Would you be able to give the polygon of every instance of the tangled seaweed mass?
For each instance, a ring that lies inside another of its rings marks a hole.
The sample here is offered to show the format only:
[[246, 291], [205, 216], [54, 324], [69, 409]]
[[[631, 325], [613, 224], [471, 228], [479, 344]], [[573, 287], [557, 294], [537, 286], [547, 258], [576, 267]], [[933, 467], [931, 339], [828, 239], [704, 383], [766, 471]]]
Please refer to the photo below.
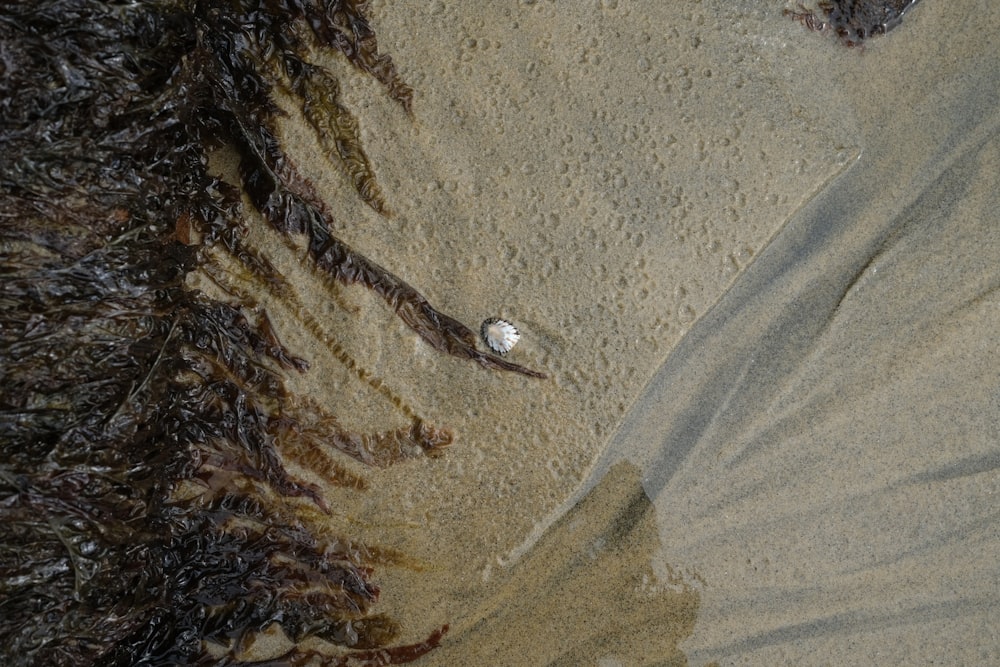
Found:
[[[0, 641], [5, 665], [241, 664], [257, 636], [277, 624], [294, 643], [316, 637], [319, 648], [294, 648], [267, 664], [382, 665], [411, 661], [436, 647], [446, 628], [430, 629], [425, 642], [394, 646], [399, 623], [371, 610], [379, 591], [370, 580], [374, 564], [407, 565], [405, 556], [333, 534], [322, 522], [325, 503], [317, 487], [296, 478], [284, 468], [289, 458], [342, 485], [363, 487], [336, 463], [344, 455], [371, 465], [388, 465], [419, 451], [434, 455], [452, 436], [413, 415], [410, 427], [371, 434], [350, 433], [322, 408], [288, 395], [281, 374], [306, 371], [307, 363], [288, 352], [254, 303], [227, 304], [185, 287], [185, 276], [205, 265], [204, 246], [223, 248], [250, 274], [279, 295], [288, 285], [263, 254], [245, 244], [243, 197], [281, 234], [304, 238], [315, 270], [343, 283], [361, 283], [381, 295], [403, 321], [436, 349], [498, 369], [541, 375], [476, 349], [476, 333], [433, 308], [416, 290], [332, 236], [329, 214], [277, 141], [275, 87], [290, 91], [330, 159], [343, 167], [361, 197], [378, 212], [386, 209], [352, 117], [339, 100], [337, 79], [306, 57], [319, 48], [339, 52], [408, 111], [412, 96], [388, 57], [380, 54], [362, 2], [347, 0], [25, 0], [0, 7], [0, 250], [3, 270], [0, 304]], [[240, 155], [239, 184], [209, 175], [208, 156], [223, 147]]]
[[808, 11], [800, 2], [798, 11], [786, 9], [784, 14], [797, 20], [811, 30], [818, 31], [832, 30], [844, 45], [848, 47], [862, 46], [866, 40], [874, 36], [885, 34], [901, 23], [903, 15], [919, 1], [916, 0], [824, 0], [817, 4], [818, 11]]

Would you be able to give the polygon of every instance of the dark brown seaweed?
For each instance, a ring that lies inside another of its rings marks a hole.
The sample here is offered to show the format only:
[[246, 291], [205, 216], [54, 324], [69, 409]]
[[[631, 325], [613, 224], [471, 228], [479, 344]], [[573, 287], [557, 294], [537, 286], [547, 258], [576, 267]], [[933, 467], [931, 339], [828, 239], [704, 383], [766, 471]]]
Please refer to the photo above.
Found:
[[[453, 440], [449, 431], [430, 426], [386, 388], [387, 395], [411, 419], [408, 426], [370, 434], [351, 433], [319, 406], [285, 392], [284, 373], [306, 371], [308, 364], [285, 348], [250, 297], [226, 304], [184, 287], [187, 274], [206, 265], [201, 243], [220, 244], [271, 293], [292, 299], [291, 285], [243, 236], [242, 192], [277, 231], [305, 237], [316, 270], [342, 283], [360, 283], [379, 293], [406, 324], [437, 349], [491, 368], [542, 375], [477, 350], [475, 332], [436, 310], [413, 288], [331, 235], [330, 215], [276, 140], [273, 87], [281, 84], [299, 96], [304, 118], [323, 134], [328, 156], [342, 163], [359, 195], [377, 211], [386, 208], [349, 111], [338, 102], [336, 79], [306, 59], [313, 48], [329, 47], [384, 84], [388, 94], [409, 111], [412, 95], [388, 57], [379, 53], [364, 2], [328, 0], [25, 0], [0, 7], [0, 379], [0, 655], [11, 665], [243, 664], [256, 636], [277, 624], [292, 641], [320, 638], [330, 649], [296, 649], [262, 664], [385, 665], [411, 661], [438, 646], [447, 628], [427, 629], [427, 640], [398, 647], [399, 622], [372, 611], [380, 593], [371, 580], [373, 564], [413, 565], [406, 557], [340, 537], [321, 523], [326, 502], [317, 488], [286, 471], [285, 462], [311, 469], [335, 483], [361, 490], [366, 482], [343, 459], [384, 467], [416, 455], [436, 454]], [[240, 184], [230, 184], [208, 174], [208, 154], [225, 145], [241, 155]], [[381, 390], [383, 383], [344, 358], [358, 377]]]
[[916, 4], [917, 0], [823, 0], [816, 5], [825, 17], [821, 18], [816, 12], [807, 10], [800, 2], [798, 11], [784, 10], [785, 14], [799, 21], [811, 30], [818, 31], [832, 30], [845, 46], [851, 47], [860, 46], [870, 37], [886, 33], [901, 23], [903, 14]]

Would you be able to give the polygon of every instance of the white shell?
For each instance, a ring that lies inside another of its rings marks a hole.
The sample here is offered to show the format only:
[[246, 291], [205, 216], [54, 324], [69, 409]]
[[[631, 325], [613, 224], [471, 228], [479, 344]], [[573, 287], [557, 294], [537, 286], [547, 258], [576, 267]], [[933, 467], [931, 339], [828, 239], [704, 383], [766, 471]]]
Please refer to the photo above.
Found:
[[489, 318], [482, 323], [480, 332], [483, 340], [487, 346], [497, 354], [504, 355], [520, 340], [520, 333], [514, 325], [502, 319], [496, 318]]

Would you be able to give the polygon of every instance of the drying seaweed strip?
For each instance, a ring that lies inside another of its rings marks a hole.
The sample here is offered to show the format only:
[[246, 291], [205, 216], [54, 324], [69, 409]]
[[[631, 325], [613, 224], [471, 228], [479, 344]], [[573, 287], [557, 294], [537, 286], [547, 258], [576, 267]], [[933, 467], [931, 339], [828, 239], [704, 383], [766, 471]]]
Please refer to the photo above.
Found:
[[784, 14], [799, 21], [811, 30], [818, 31], [832, 30], [845, 46], [851, 47], [860, 46], [870, 37], [883, 34], [900, 24], [904, 13], [910, 9], [919, 0], [824, 0], [816, 5], [826, 18], [818, 16], [816, 12], [810, 11], [799, 5], [799, 11], [785, 9]]
[[[406, 557], [335, 534], [321, 522], [326, 504], [318, 489], [286, 472], [285, 460], [308, 466], [337, 484], [360, 489], [365, 482], [336, 461], [344, 453], [369, 465], [390, 465], [417, 452], [435, 455], [452, 437], [412, 416], [411, 426], [376, 434], [349, 433], [321, 407], [285, 392], [283, 373], [305, 371], [307, 363], [287, 351], [250, 297], [231, 305], [183, 287], [187, 274], [207, 266], [202, 243], [225, 248], [246, 272], [277, 295], [290, 288], [266, 258], [243, 242], [242, 193], [275, 229], [287, 235], [304, 235], [316, 270], [344, 283], [361, 283], [382, 295], [403, 321], [435, 348], [498, 369], [541, 375], [476, 350], [474, 332], [432, 308], [416, 290], [332, 236], [329, 214], [275, 139], [273, 86], [284, 86], [301, 100], [303, 116], [321, 134], [323, 150], [342, 166], [360, 195], [375, 211], [387, 209], [349, 113], [339, 102], [337, 80], [305, 59], [314, 48], [330, 48], [373, 77], [408, 111], [412, 96], [387, 56], [380, 54], [362, 2], [347, 0], [22, 0], [0, 6], [0, 574], [0, 655], [8, 665], [244, 665], [255, 640], [277, 624], [297, 647], [261, 664], [384, 665], [411, 661], [437, 647], [447, 627], [432, 631], [423, 642], [397, 646], [398, 622], [372, 610], [379, 590], [371, 581], [373, 565], [408, 566]], [[224, 145], [239, 152], [241, 183], [229, 184], [208, 174], [208, 154]]]

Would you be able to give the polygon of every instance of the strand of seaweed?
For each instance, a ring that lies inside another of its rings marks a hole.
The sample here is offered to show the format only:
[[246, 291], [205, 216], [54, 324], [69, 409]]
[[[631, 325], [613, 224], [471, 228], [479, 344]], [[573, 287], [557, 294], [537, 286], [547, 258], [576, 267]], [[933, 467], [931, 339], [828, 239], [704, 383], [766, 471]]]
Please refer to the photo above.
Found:
[[[291, 290], [273, 290], [267, 282], [260, 280], [256, 274], [249, 272], [250, 280], [279, 298], [288, 306], [302, 326], [326, 346], [334, 358], [347, 368], [353, 374], [383, 396], [410, 420], [421, 420], [412, 406], [387, 386], [383, 380], [357, 362], [343, 347], [333, 334], [328, 332], [302, 303], [297, 294]], [[237, 287], [227, 274], [206, 264], [202, 270], [215, 284], [228, 293], [236, 297], [243, 303], [253, 303], [254, 300], [250, 293]]]
[[[433, 427], [381, 379], [356, 362], [343, 347], [316, 319], [303, 305], [291, 287], [287, 289], [274, 289], [272, 293], [280, 297], [292, 308], [294, 315], [313, 336], [324, 343], [332, 355], [357, 377], [385, 397], [411, 421], [410, 426], [378, 433], [356, 433], [343, 429], [336, 418], [319, 407], [315, 402], [305, 396], [297, 401], [297, 436], [284, 451], [294, 452], [297, 457], [306, 456], [311, 457], [307, 467], [318, 472], [329, 471], [337, 473], [329, 478], [335, 482], [347, 473], [320, 450], [325, 443], [365, 464], [383, 467], [418, 453], [438, 455], [441, 448], [451, 444], [454, 436], [447, 430]], [[227, 275], [207, 264], [201, 268], [223, 290], [235, 296], [243, 303], [254, 303], [253, 296], [238, 287]], [[271, 289], [271, 284], [260, 280], [254, 273], [247, 276], [264, 289]], [[305, 413], [311, 415], [311, 429], [302, 428]]]
[[[321, 203], [308, 195], [304, 179], [296, 173], [290, 160], [274, 147], [273, 135], [267, 137], [263, 145], [272, 150], [270, 155], [260, 153], [250, 142], [241, 146], [242, 161], [240, 165], [244, 184], [253, 204], [278, 231], [284, 234], [305, 235], [308, 241], [308, 252], [317, 268], [346, 284], [359, 283], [373, 290], [385, 299], [404, 322], [434, 348], [452, 355], [473, 360], [485, 367], [516, 372], [530, 377], [545, 378], [545, 374], [479, 351], [476, 347], [476, 334], [463, 324], [433, 308], [422, 295], [404, 281], [357, 253], [329, 232], [330, 223]], [[283, 174], [279, 176], [272, 166], [281, 166]]]

